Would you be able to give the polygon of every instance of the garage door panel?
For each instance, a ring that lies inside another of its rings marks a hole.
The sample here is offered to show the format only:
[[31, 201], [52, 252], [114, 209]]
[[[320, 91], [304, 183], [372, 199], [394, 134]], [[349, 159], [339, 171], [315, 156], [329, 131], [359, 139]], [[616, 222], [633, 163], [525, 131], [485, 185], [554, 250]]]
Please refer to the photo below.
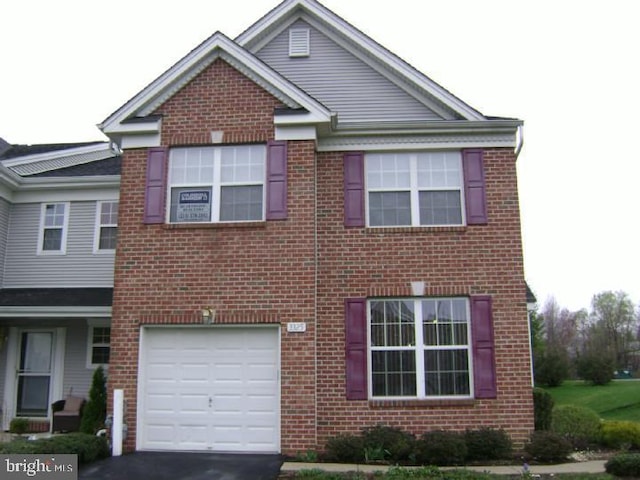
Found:
[[140, 449], [275, 452], [279, 451], [279, 430], [278, 329], [237, 327], [204, 329], [192, 328], [149, 328], [143, 337], [143, 376], [141, 382]]

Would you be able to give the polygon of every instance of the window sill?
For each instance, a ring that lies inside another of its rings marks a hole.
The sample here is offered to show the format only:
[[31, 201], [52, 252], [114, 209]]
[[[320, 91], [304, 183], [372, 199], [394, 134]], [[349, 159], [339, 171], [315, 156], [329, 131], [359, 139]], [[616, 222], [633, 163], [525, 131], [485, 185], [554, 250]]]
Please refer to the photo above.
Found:
[[437, 226], [433, 227], [427, 226], [420, 226], [412, 227], [408, 226], [396, 227], [365, 227], [365, 233], [368, 235], [404, 234], [428, 234], [451, 233], [463, 233], [467, 231], [467, 225], [462, 225], [460, 226]]
[[474, 399], [468, 398], [462, 399], [407, 399], [395, 400], [391, 399], [387, 400], [369, 400], [369, 406], [374, 409], [379, 408], [408, 407], [415, 407], [419, 408], [430, 407], [449, 407], [472, 406], [476, 403]]
[[199, 229], [223, 229], [246, 228], [265, 228], [267, 223], [266, 221], [252, 221], [248, 222], [203, 223], [173, 223], [163, 224], [163, 229], [170, 230]]

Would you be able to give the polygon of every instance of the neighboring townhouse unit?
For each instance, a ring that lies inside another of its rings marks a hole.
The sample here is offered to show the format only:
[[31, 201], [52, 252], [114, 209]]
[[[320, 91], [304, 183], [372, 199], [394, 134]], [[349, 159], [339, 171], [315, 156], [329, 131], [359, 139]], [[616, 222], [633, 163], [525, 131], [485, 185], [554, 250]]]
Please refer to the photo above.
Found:
[[113, 271], [117, 225], [120, 170], [120, 153], [105, 142], [73, 144], [12, 145], [0, 139], [0, 424], [5, 431], [14, 417], [24, 417], [31, 420], [31, 430], [49, 430], [51, 414], [50, 404], [71, 394], [87, 398], [93, 372], [98, 365], [107, 366], [109, 361], [111, 308], [113, 289]]
[[322, 447], [329, 437], [378, 424], [393, 425], [418, 434], [432, 429], [504, 428], [520, 446], [533, 429], [529, 342], [516, 172], [520, 120], [482, 115], [314, 0], [284, 0], [233, 41], [219, 32], [207, 39], [101, 123], [100, 129], [123, 149], [109, 377], [109, 389], [123, 389], [125, 401], [126, 450], [183, 450], [293, 453]]

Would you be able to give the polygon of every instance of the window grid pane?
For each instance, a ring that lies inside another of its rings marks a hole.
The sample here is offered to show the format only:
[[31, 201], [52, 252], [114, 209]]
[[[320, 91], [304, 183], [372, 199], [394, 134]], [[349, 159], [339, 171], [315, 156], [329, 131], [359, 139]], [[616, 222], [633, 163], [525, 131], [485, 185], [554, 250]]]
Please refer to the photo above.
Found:
[[416, 396], [416, 388], [415, 351], [377, 351], [372, 353], [372, 373], [373, 381], [372, 383], [374, 396]]
[[429, 351], [425, 352], [424, 370], [425, 374], [426, 392], [427, 396], [462, 395], [469, 395], [470, 391], [468, 359], [468, 351], [459, 349], [457, 350], [451, 350]]
[[411, 205], [410, 192], [373, 192], [369, 194], [369, 204], [370, 226], [392, 226], [411, 225]]
[[56, 229], [46, 228], [43, 233], [43, 240], [42, 251], [57, 251], [61, 250], [62, 246], [62, 233], [63, 233], [61, 228], [54, 228]]
[[226, 186], [221, 188], [220, 221], [245, 221], [260, 220], [262, 217], [262, 186], [252, 186], [230, 187]]

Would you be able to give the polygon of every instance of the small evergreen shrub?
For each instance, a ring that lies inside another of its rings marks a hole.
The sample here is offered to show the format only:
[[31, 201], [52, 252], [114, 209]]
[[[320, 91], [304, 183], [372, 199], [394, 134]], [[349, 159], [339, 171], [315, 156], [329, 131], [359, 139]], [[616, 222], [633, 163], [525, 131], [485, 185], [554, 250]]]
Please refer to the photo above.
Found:
[[20, 439], [4, 444], [0, 444], [0, 453], [5, 454], [78, 454], [78, 464], [89, 463], [99, 459], [108, 457], [110, 453], [106, 438], [80, 433], [71, 433], [62, 435], [30, 441], [24, 439]]
[[424, 465], [459, 465], [463, 464], [467, 456], [467, 449], [463, 433], [437, 430], [424, 433], [417, 442], [416, 451], [416, 458], [418, 462]]
[[542, 388], [534, 388], [533, 391], [534, 413], [534, 420], [535, 430], [548, 430], [551, 428], [552, 414], [554, 403], [552, 395]]
[[366, 453], [373, 454], [373, 458], [367, 458], [368, 461], [388, 461], [395, 464], [411, 460], [415, 447], [415, 440], [414, 436], [398, 428], [380, 425], [374, 427], [363, 429], [362, 436]]
[[325, 446], [325, 455], [327, 460], [332, 461], [346, 463], [361, 463], [365, 461], [364, 453], [365, 449], [363, 438], [360, 436], [346, 434], [342, 434], [335, 437], [329, 438]]
[[614, 449], [640, 449], [640, 423], [628, 421], [604, 421], [601, 426], [601, 441], [604, 446]]
[[16, 417], [11, 420], [9, 428], [10, 433], [18, 434], [21, 435], [27, 432], [29, 424], [29, 422], [27, 418]]
[[104, 423], [106, 418], [107, 401], [106, 380], [102, 366], [99, 366], [94, 372], [91, 386], [89, 394], [89, 399], [83, 409], [82, 417], [80, 427], [81, 432], [89, 434], [94, 434], [104, 427]]
[[561, 436], [551, 431], [534, 431], [530, 438], [530, 440], [525, 446], [525, 452], [533, 458], [543, 463], [564, 461], [571, 452], [571, 444]]
[[501, 429], [482, 428], [477, 430], [467, 430], [464, 435], [467, 451], [467, 460], [473, 461], [484, 460], [496, 460], [509, 458], [511, 456], [513, 449], [511, 440], [506, 432]]
[[632, 477], [636, 478], [640, 477], [640, 453], [622, 453], [624, 454], [619, 454], [609, 459], [605, 465], [605, 469], [607, 473], [620, 477]]
[[591, 409], [584, 407], [572, 405], [562, 405], [553, 409], [552, 417], [551, 430], [566, 439], [574, 448], [583, 449], [598, 442], [600, 435], [601, 422], [599, 416]]

